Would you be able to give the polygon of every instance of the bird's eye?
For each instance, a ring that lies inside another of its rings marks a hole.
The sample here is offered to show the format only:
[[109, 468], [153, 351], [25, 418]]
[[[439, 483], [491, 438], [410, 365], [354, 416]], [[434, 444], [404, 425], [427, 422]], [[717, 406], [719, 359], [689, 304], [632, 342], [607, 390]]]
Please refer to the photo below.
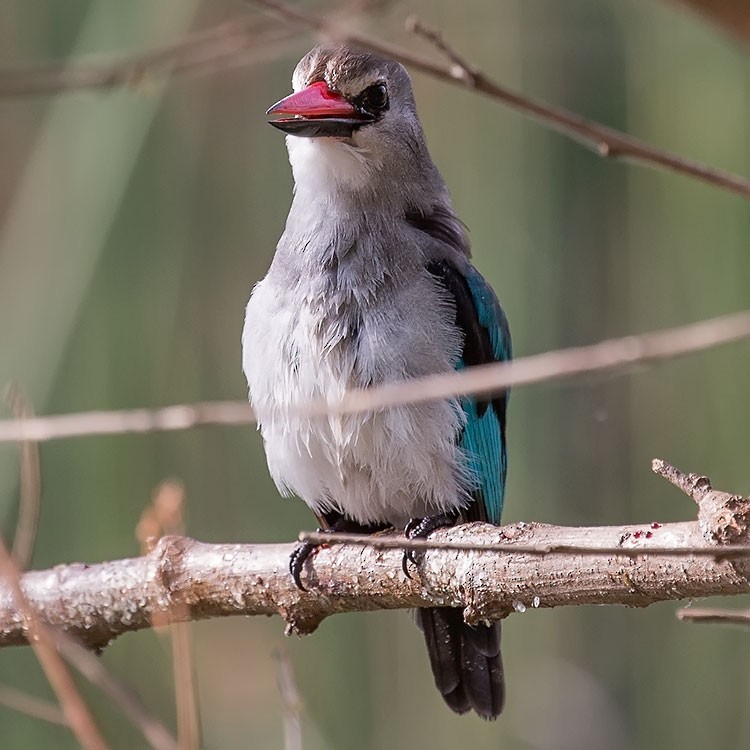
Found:
[[388, 108], [388, 93], [385, 83], [378, 83], [370, 86], [358, 97], [358, 105], [367, 112], [373, 114], [378, 114], [384, 111]]

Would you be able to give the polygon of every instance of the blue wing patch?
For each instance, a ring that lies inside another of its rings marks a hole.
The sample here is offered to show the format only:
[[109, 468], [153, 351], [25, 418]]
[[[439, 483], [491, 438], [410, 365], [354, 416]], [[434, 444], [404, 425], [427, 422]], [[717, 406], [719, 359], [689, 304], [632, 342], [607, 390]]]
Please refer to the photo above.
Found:
[[[462, 272], [446, 260], [428, 264], [428, 270], [448, 292], [454, 301], [456, 310], [456, 324], [462, 331], [464, 337], [461, 357], [456, 366], [457, 369], [498, 361], [508, 361], [512, 357], [510, 332], [506, 316], [494, 292], [478, 271], [468, 264]], [[481, 520], [499, 524], [502, 512], [507, 465], [505, 428], [508, 391], [489, 397], [466, 397], [461, 401], [468, 419], [459, 443], [468, 456], [468, 468], [475, 483], [473, 493], [474, 501], [465, 512], [466, 520]]]

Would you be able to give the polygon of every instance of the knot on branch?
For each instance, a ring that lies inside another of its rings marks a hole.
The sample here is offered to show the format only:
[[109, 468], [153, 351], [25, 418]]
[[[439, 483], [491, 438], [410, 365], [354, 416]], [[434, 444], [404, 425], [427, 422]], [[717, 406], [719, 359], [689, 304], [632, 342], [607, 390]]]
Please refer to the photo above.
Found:
[[711, 490], [702, 497], [699, 503], [698, 519], [701, 530], [705, 537], [721, 544], [741, 543], [747, 541], [750, 534], [750, 499], [734, 494]]
[[190, 546], [194, 544], [193, 540], [182, 536], [168, 536], [160, 537], [151, 553], [156, 563], [156, 573], [155, 577], [162, 589], [167, 605], [187, 605], [186, 597], [182, 593], [184, 588], [181, 582], [185, 567], [185, 557]]
[[706, 540], [723, 544], [739, 543], [748, 541], [750, 525], [750, 499], [740, 495], [714, 490], [708, 477], [694, 473], [686, 473], [660, 459], [653, 459], [652, 470], [677, 487], [694, 500], [698, 506], [698, 518], [701, 531]]
[[[654, 459], [652, 466], [653, 471], [671, 482], [694, 500], [698, 506], [698, 524], [702, 535], [707, 541], [720, 545], [745, 544], [750, 541], [750, 498], [713, 489], [710, 480], [705, 476], [693, 473], [685, 473], [660, 459]], [[750, 559], [737, 559], [730, 562], [736, 574], [750, 580]]]

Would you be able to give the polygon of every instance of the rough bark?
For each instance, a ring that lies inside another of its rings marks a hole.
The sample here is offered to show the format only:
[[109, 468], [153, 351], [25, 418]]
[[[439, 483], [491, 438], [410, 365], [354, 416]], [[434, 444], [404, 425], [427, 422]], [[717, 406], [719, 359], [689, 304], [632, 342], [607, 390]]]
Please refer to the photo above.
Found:
[[[71, 564], [25, 574], [21, 582], [28, 601], [46, 622], [79, 638], [86, 645], [99, 650], [119, 635], [167, 622], [170, 618], [194, 620], [232, 615], [282, 615], [289, 632], [310, 633], [325, 617], [342, 612], [437, 605], [464, 606], [467, 621], [499, 618], [526, 608], [582, 604], [615, 604], [641, 607], [659, 601], [750, 592], [750, 557], [748, 553], [750, 506], [748, 499], [712, 490], [704, 478], [687, 475], [695, 481], [686, 489], [700, 505], [697, 522], [580, 528], [521, 523], [501, 527], [473, 524], [437, 531], [430, 539], [438, 544], [501, 545], [504, 551], [472, 551], [443, 548], [419, 551], [419, 563], [409, 579], [402, 570], [402, 550], [339, 543], [319, 549], [306, 563], [304, 579], [310, 591], [299, 591], [289, 577], [288, 562], [293, 545], [206, 544], [184, 537], [164, 537], [148, 556], [90, 565]], [[7, 586], [0, 586], [0, 646], [25, 644], [27, 629]], [[387, 534], [379, 540], [387, 545], [399, 537]]]

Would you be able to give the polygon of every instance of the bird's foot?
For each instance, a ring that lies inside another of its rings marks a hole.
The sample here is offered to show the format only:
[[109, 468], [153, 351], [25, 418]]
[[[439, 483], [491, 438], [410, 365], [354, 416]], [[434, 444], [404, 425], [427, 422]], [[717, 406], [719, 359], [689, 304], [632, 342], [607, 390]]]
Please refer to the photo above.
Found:
[[[301, 542], [295, 548], [289, 558], [289, 570], [292, 578], [297, 588], [301, 591], [307, 591], [307, 589], [303, 584], [301, 578], [301, 574], [306, 561], [316, 550], [321, 545], [310, 542]], [[318, 528], [317, 532], [326, 531]]]
[[[329, 533], [334, 534], [338, 532], [372, 534], [391, 527], [387, 524], [369, 524], [363, 525], [339, 515], [332, 513], [320, 519], [328, 525], [316, 530], [320, 533]], [[289, 571], [297, 588], [302, 591], [308, 590], [304, 585], [301, 577], [304, 566], [309, 557], [319, 549], [328, 545], [311, 542], [301, 542], [295, 548], [289, 558]]]
[[[404, 530], [404, 536], [408, 539], [425, 539], [434, 531], [438, 529], [453, 526], [456, 522], [458, 518], [458, 514], [454, 512], [449, 512], [436, 515], [411, 519], [407, 524]], [[418, 566], [417, 550], [413, 549], [408, 549], [404, 551], [402, 559], [402, 569], [406, 577], [411, 579], [412, 577], [408, 569], [408, 563]]]

